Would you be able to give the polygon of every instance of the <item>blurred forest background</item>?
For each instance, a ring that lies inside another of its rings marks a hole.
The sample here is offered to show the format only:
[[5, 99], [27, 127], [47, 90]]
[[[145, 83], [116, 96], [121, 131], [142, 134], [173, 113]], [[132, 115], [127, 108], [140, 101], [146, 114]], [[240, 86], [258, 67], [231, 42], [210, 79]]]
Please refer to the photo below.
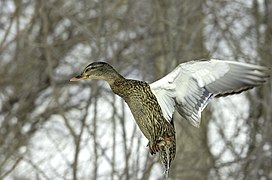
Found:
[[[194, 0], [22, 0], [0, 0], [0, 179], [15, 179], [19, 180], [30, 179], [60, 180], [65, 179], [81, 180], [130, 179], [163, 179], [163, 171], [157, 156], [149, 156], [146, 141], [137, 128], [126, 104], [111, 92], [107, 84], [99, 81], [69, 82], [70, 78], [83, 70], [86, 65], [94, 61], [105, 61], [111, 64], [124, 76], [151, 82], [163, 76], [180, 63], [194, 59], [215, 58], [248, 62], [272, 67], [272, 0]], [[201, 128], [197, 129], [177, 115], [175, 117], [178, 146], [178, 152], [170, 173], [171, 179], [179, 180], [184, 179], [200, 180], [209, 179], [255, 179], [267, 180], [272, 178], [272, 86], [271, 79], [265, 85], [242, 94], [214, 100], [204, 112]]]

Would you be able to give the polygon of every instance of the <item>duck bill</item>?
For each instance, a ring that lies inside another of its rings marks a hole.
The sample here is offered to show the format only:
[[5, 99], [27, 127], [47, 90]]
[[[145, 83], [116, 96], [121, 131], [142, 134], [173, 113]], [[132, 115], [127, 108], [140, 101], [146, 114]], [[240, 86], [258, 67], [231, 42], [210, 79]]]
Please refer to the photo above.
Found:
[[89, 78], [87, 76], [79, 75], [78, 76], [71, 78], [70, 81], [76, 81], [85, 80]]

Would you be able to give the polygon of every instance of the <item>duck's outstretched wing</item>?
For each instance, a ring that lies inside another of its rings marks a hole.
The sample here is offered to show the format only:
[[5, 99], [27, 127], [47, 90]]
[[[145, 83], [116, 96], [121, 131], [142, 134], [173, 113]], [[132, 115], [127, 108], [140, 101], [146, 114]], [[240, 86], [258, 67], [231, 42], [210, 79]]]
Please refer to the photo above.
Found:
[[264, 83], [269, 76], [269, 68], [261, 66], [250, 64], [232, 61], [218, 60], [213, 59], [209, 60], [192, 61], [181, 64], [170, 73], [161, 79], [151, 84], [150, 83], [151, 90], [156, 97], [166, 120], [171, 121], [172, 116], [175, 109], [176, 108], [178, 112], [194, 126], [199, 127], [201, 119], [201, 113], [211, 99], [216, 96], [222, 96], [239, 93]]

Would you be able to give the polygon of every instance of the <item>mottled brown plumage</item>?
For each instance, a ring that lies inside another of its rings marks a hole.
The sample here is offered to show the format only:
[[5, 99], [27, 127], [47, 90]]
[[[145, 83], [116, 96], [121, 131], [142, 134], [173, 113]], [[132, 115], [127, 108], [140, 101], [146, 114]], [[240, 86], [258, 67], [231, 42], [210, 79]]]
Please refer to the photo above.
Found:
[[152, 93], [148, 84], [142, 81], [131, 80], [129, 79], [121, 78], [116, 80], [110, 85], [114, 93], [118, 95], [124, 99], [128, 105], [135, 119], [137, 124], [144, 135], [149, 141], [148, 145], [150, 149], [150, 153], [153, 155], [157, 152], [159, 152], [161, 160], [165, 167], [166, 174], [167, 174], [171, 163], [175, 156], [176, 149], [175, 134], [174, 126], [164, 119], [161, 109], [158, 103], [154, 94]]
[[151, 91], [150, 86], [146, 82], [128, 79], [123, 77], [108, 64], [103, 62], [96, 62], [87, 66], [81, 75], [75, 77], [70, 80], [75, 81], [89, 78], [96, 79], [100, 79], [104, 80], [108, 82], [113, 92], [123, 98], [128, 105], [135, 119], [137, 124], [144, 135], [149, 141], [148, 146], [152, 155], [159, 151], [160, 158], [165, 168], [166, 176], [168, 173], [171, 163], [175, 156], [176, 151], [175, 130], [173, 125], [164, 119], [162, 111], [159, 105], [155, 96]]

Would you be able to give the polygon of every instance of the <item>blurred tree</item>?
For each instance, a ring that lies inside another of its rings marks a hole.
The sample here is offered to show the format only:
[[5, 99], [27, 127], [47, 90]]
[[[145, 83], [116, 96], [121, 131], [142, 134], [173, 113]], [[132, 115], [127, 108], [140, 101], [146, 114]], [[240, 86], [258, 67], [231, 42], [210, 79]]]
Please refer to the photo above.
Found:
[[[158, 1], [154, 4], [155, 22], [152, 29], [159, 35], [155, 37], [151, 47], [150, 52], [154, 52], [155, 57], [153, 57], [155, 70], [155, 79], [162, 77], [180, 63], [185, 62], [189, 60], [207, 58], [208, 54], [204, 45], [203, 37], [204, 23], [205, 17], [201, 8], [206, 2], [201, 0], [195, 1], [183, 0], [185, 1]], [[202, 118], [202, 125], [199, 129], [194, 127], [177, 115], [174, 120], [177, 133], [177, 155], [171, 170], [171, 177], [174, 179], [206, 179], [209, 174], [209, 170], [212, 166], [211, 155], [209, 151], [206, 135], [209, 113], [207, 109]]]
[[[272, 113], [271, 109], [272, 97], [272, 89], [271, 82], [267, 85], [262, 87], [256, 90], [256, 93], [249, 95], [249, 99], [251, 104], [250, 110], [249, 121], [248, 123], [250, 127], [249, 135], [250, 137], [248, 150], [247, 154], [247, 158], [243, 165], [243, 171], [245, 179], [271, 179], [272, 151], [272, 135], [271, 131], [272, 125]], [[257, 48], [256, 48], [258, 56], [262, 64], [272, 66], [272, 9], [272, 2], [267, 0], [262, 4], [255, 0], [252, 6], [252, 15], [254, 19], [255, 27], [256, 44]], [[262, 26], [266, 26], [266, 28], [262, 30]], [[260, 7], [263, 6], [263, 9]]]

